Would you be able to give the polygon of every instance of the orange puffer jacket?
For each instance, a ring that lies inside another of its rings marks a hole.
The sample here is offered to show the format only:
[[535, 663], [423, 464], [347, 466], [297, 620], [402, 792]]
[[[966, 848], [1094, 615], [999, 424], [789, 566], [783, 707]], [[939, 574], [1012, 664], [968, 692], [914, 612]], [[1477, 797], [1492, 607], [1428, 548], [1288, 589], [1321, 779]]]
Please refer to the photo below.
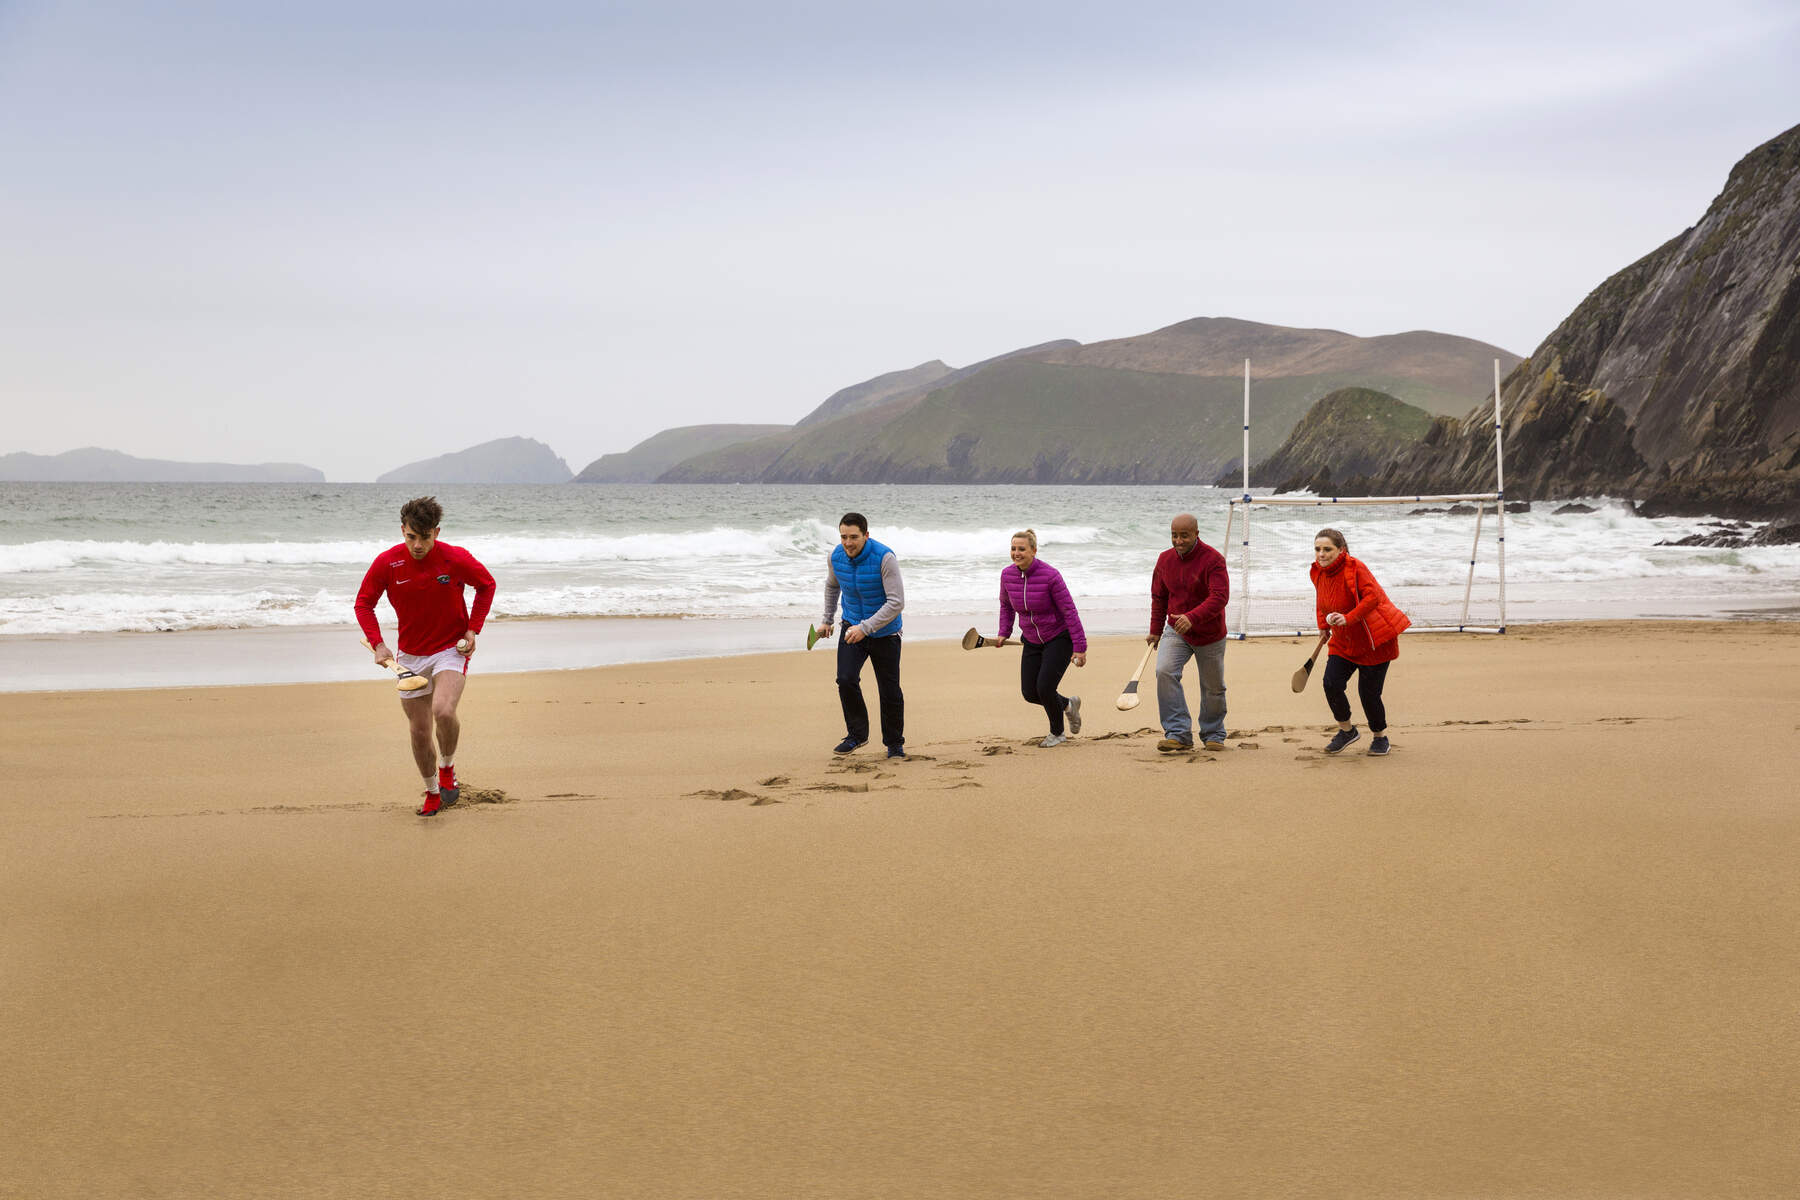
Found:
[[1398, 657], [1398, 636], [1411, 626], [1410, 618], [1394, 605], [1368, 568], [1359, 560], [1344, 552], [1329, 568], [1320, 568], [1315, 561], [1310, 570], [1315, 589], [1317, 628], [1327, 630], [1326, 615], [1331, 612], [1344, 613], [1348, 623], [1334, 630], [1328, 652], [1360, 665], [1375, 665]]

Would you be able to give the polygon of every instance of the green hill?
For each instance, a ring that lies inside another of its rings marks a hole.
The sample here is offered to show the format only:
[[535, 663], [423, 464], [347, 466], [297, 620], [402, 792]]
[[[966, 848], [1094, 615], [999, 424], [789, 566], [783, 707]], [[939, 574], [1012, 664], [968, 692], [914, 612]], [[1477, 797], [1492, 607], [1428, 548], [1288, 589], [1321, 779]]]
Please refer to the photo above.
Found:
[[791, 432], [791, 426], [768, 424], [710, 424], [679, 427], [662, 431], [623, 452], [605, 455], [588, 464], [572, 481], [578, 483], [618, 483], [653, 482], [677, 462], [717, 449], [773, 434]]
[[1508, 368], [1518, 357], [1481, 342], [1423, 331], [1366, 339], [1331, 330], [1298, 329], [1223, 318], [1199, 318], [1136, 337], [1084, 346], [1067, 341], [1029, 348], [944, 375], [933, 387], [901, 390], [885, 400], [832, 420], [815, 420], [789, 431], [694, 456], [669, 468], [661, 482], [1028, 482], [1153, 483], [1209, 482], [1241, 458], [1244, 360], [1252, 359], [1252, 458], [1271, 454], [1315, 401], [1344, 386], [1376, 389], [1435, 414], [1463, 413], [1485, 392], [1495, 357]]

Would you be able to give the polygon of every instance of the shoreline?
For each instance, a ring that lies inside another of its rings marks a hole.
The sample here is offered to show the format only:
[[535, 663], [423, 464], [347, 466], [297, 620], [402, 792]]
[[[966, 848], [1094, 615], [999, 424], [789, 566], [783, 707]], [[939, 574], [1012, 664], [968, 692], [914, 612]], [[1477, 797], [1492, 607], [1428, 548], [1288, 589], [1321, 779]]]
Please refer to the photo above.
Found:
[[[357, 681], [372, 674], [354, 624], [241, 627], [154, 632], [0, 635], [0, 694], [248, 686]], [[801, 646], [808, 618], [683, 616], [491, 617], [477, 654], [480, 674], [495, 675], [776, 653]], [[1800, 620], [1800, 593], [1769, 595], [1746, 607], [1723, 607], [1718, 597], [1682, 599], [1597, 597], [1589, 584], [1542, 602], [1529, 596], [1509, 598], [1508, 630], [1620, 620], [1637, 622], [1730, 623]], [[958, 639], [967, 628], [990, 629], [996, 620], [993, 611], [939, 614], [906, 613], [908, 645]], [[1082, 610], [1094, 637], [1135, 636], [1144, 611], [1088, 604]], [[1255, 640], [1293, 635], [1252, 632]]]

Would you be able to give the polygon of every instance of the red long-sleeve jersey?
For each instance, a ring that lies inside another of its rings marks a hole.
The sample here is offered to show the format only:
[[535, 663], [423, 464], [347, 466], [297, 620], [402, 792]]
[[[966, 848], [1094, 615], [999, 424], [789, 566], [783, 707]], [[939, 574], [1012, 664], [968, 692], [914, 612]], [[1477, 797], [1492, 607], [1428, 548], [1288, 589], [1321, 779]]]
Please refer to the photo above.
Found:
[[[355, 601], [356, 620], [372, 644], [383, 642], [374, 607], [385, 592], [398, 617], [398, 650], [411, 655], [430, 655], [452, 647], [468, 631], [480, 633], [497, 588], [493, 577], [482, 564], [462, 548], [438, 541], [423, 560], [415, 560], [404, 542], [378, 555], [366, 574]], [[464, 585], [475, 588], [474, 610], [466, 608], [463, 592]]]

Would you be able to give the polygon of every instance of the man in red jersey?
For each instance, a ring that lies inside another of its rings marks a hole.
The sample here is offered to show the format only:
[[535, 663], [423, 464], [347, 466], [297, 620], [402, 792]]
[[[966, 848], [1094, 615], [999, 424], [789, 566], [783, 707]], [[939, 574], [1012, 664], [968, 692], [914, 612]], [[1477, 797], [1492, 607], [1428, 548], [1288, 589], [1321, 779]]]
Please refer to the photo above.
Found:
[[[496, 592], [495, 580], [483, 565], [462, 548], [438, 541], [442, 508], [433, 496], [409, 500], [401, 509], [402, 542], [378, 555], [366, 574], [355, 602], [356, 619], [372, 647], [377, 664], [394, 656], [383, 640], [373, 607], [385, 592], [398, 615], [399, 663], [429, 681], [425, 688], [399, 694], [409, 725], [413, 755], [423, 778], [425, 795], [418, 815], [429, 816], [456, 802], [459, 787], [453, 764], [461, 727], [456, 710], [464, 688], [470, 657]], [[472, 612], [464, 605], [463, 586], [476, 589]]]

